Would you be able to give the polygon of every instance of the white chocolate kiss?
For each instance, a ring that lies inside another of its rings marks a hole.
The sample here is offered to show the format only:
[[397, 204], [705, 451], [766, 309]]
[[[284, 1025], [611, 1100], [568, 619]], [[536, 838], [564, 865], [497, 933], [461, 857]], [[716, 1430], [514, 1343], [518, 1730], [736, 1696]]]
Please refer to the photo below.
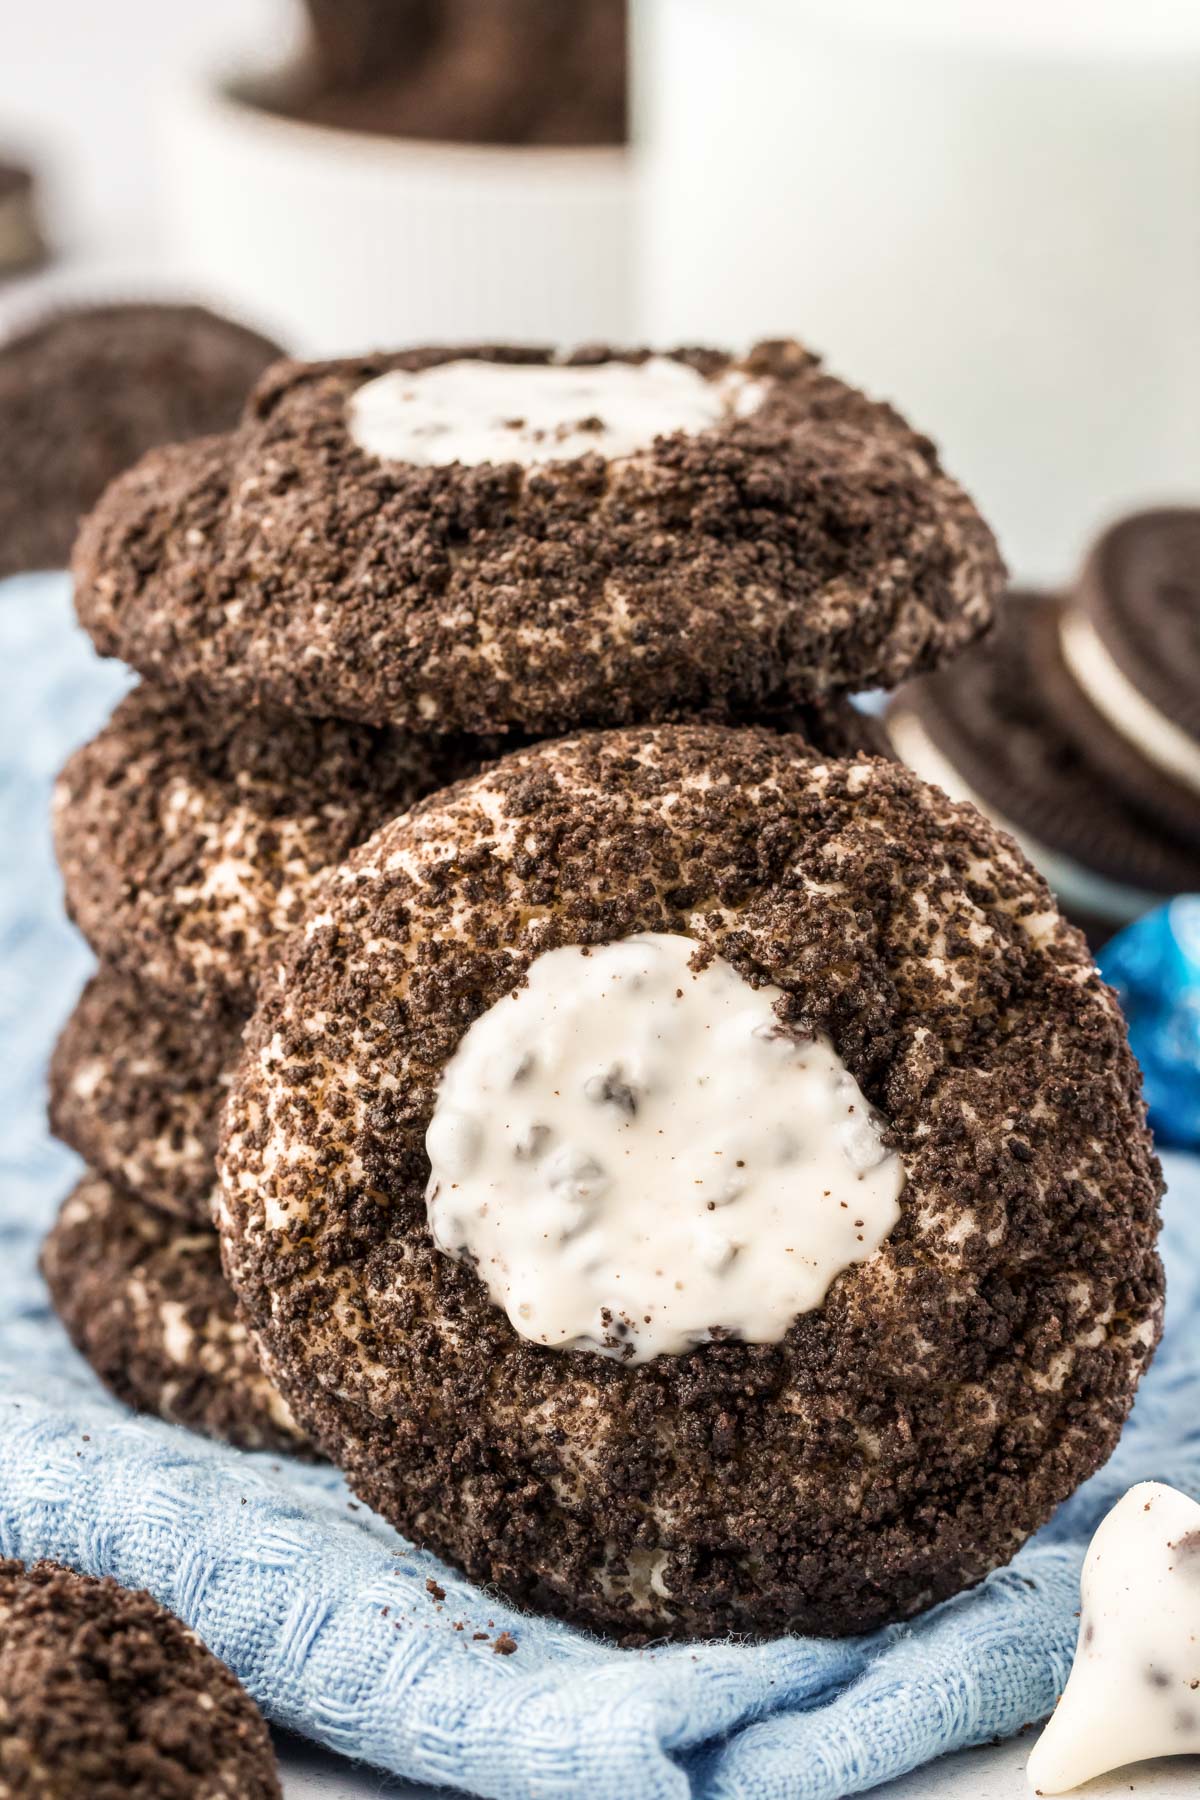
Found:
[[1200, 1751], [1200, 1504], [1165, 1484], [1145, 1482], [1131, 1488], [1104, 1519], [1091, 1542], [1082, 1574], [1080, 1628], [1075, 1658], [1065, 1692], [1029, 1759], [1026, 1776], [1035, 1793], [1064, 1793], [1095, 1776], [1144, 1759]]
[[635, 1362], [683, 1352], [718, 1330], [751, 1342], [779, 1341], [797, 1316], [820, 1306], [837, 1275], [872, 1256], [899, 1220], [904, 1165], [882, 1142], [879, 1120], [827, 1039], [799, 1037], [779, 1023], [776, 986], [754, 989], [720, 958], [696, 974], [689, 965], [698, 946], [682, 935], [642, 934], [588, 952], [574, 946], [546, 952], [531, 964], [526, 985], [498, 1001], [470, 1027], [444, 1073], [426, 1143], [432, 1170], [426, 1194], [431, 1233], [440, 1250], [469, 1259], [518, 1332], [537, 1344], [603, 1352]]
[[463, 358], [416, 372], [393, 371], [367, 382], [350, 398], [347, 429], [358, 446], [380, 459], [419, 465], [535, 464], [569, 460], [594, 451], [613, 461], [646, 450], [661, 436], [678, 432], [699, 433], [758, 407], [763, 387], [735, 370], [709, 381], [690, 366], [665, 357], [653, 357], [640, 364], [610, 362], [588, 366], [497, 363]]

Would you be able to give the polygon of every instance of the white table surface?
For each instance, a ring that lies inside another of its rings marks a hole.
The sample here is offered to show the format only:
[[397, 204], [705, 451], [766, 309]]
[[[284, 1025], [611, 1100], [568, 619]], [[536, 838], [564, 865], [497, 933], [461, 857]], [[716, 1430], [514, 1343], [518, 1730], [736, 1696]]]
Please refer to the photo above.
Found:
[[[954, 1754], [872, 1792], [877, 1800], [1029, 1800], [1030, 1792], [1025, 1779], [1025, 1764], [1036, 1735], [1031, 1732], [1003, 1744]], [[348, 1763], [296, 1739], [277, 1734], [285, 1800], [402, 1800], [445, 1800], [447, 1790], [415, 1786]], [[1134, 1766], [1075, 1790], [1080, 1800], [1125, 1800], [1131, 1793], [1139, 1800], [1194, 1800], [1200, 1789], [1200, 1759], [1180, 1757]]]

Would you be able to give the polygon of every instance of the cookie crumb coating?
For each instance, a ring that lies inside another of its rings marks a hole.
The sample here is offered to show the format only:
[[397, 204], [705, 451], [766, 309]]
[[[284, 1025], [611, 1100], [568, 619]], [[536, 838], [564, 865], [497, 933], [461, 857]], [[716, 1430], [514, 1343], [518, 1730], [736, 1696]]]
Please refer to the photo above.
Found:
[[[1155, 1248], [1161, 1184], [1120, 1012], [1075, 933], [1012, 841], [894, 764], [824, 760], [798, 740], [696, 725], [595, 734], [524, 749], [385, 827], [335, 874], [264, 986], [226, 1109], [219, 1220], [228, 1272], [282, 1391], [366, 1500], [402, 1529], [516, 1600], [631, 1641], [740, 1633], [853, 1633], [914, 1614], [1000, 1565], [1111, 1452], [1160, 1329], [1163, 1279]], [[642, 931], [684, 933], [751, 983], [782, 988], [781, 1023], [826, 1036], [880, 1115], [906, 1168], [900, 1220], [876, 1254], [835, 1279], [821, 1308], [796, 1318], [780, 1343], [715, 1342], [632, 1366], [596, 1353], [547, 1349], [520, 1338], [471, 1266], [437, 1251], [428, 1230], [426, 1136], [442, 1071], [472, 1022], [521, 983], [533, 957], [563, 945], [606, 945]]]
[[242, 1020], [166, 1011], [159, 1000], [120, 972], [102, 968], [88, 983], [56, 1043], [49, 1069], [51, 1129], [96, 1171], [148, 1205], [195, 1224], [211, 1224], [219, 1114], [240, 1040]]
[[[154, 453], [110, 489], [82, 532], [75, 561], [78, 614], [102, 653], [121, 656], [152, 679], [183, 681], [235, 701], [265, 697], [296, 710], [432, 732], [519, 730], [532, 734], [703, 714], [727, 718], [896, 681], [950, 657], [985, 629], [1004, 574], [995, 541], [970, 500], [942, 470], [933, 447], [894, 412], [834, 378], [798, 343], [763, 343], [741, 361], [711, 350], [671, 353], [712, 382], [744, 376], [762, 389], [758, 408], [703, 433], [665, 435], [641, 452], [609, 463], [600, 454], [524, 469], [513, 463], [427, 467], [379, 460], [353, 441], [349, 415], [355, 394], [375, 377], [465, 359], [544, 367], [552, 353], [500, 346], [419, 350], [324, 364], [280, 363], [259, 385], [238, 428], [226, 439]], [[569, 363], [644, 363], [651, 353], [589, 348]]]
[[264, 1373], [221, 1268], [218, 1240], [211, 1228], [191, 1228], [140, 1203], [98, 1175], [88, 1174], [68, 1196], [42, 1247], [41, 1265], [56, 1311], [74, 1345], [109, 1389], [125, 1404], [246, 1449], [306, 1453], [309, 1447], [288, 1406]]
[[271, 708], [235, 714], [175, 691], [142, 685], [124, 699], [100, 734], [68, 759], [54, 797], [55, 842], [70, 915], [101, 959], [161, 993], [167, 1005], [214, 1014], [249, 1014], [259, 970], [287, 931], [299, 921], [317, 878], [384, 822], [433, 789], [480, 764], [488, 746], [455, 740], [431, 743], [334, 721], [298, 719]]
[[272, 1744], [264, 1718], [240, 1682], [183, 1623], [144, 1591], [133, 1591], [44, 1560], [28, 1566], [6, 1558], [0, 1568], [0, 1792], [27, 1800], [229, 1800], [281, 1800]]

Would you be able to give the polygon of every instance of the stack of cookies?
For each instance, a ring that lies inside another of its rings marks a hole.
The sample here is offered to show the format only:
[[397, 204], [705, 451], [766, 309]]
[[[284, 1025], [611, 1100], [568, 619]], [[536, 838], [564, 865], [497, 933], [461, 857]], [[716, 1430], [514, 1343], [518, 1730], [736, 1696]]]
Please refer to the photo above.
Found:
[[513, 1598], [627, 1639], [785, 1630], [856, 1631], [915, 1612], [1001, 1563], [1113, 1446], [1159, 1329], [1158, 1180], [1120, 1014], [1042, 881], [1009, 839], [887, 759], [847, 695], [931, 669], [986, 628], [1003, 576], [992, 534], [925, 439], [788, 342], [748, 354], [441, 349], [271, 370], [231, 435], [154, 452], [114, 484], [85, 525], [75, 555], [78, 613], [101, 651], [132, 663], [144, 682], [62, 774], [55, 823], [69, 909], [102, 960], [54, 1061], [54, 1123], [92, 1167], [50, 1235], [44, 1263], [66, 1326], [109, 1384], [139, 1404], [251, 1444], [310, 1442], [394, 1525]]
[[1004, 598], [994, 634], [955, 665], [908, 685], [891, 704], [887, 724], [896, 752], [919, 773], [959, 799], [971, 800], [1017, 838], [1047, 879], [1067, 913], [1098, 943], [1175, 894], [1200, 888], [1200, 509], [1170, 509], [1134, 515], [1111, 527], [1094, 546], [1074, 587], [1065, 594], [1013, 593]]

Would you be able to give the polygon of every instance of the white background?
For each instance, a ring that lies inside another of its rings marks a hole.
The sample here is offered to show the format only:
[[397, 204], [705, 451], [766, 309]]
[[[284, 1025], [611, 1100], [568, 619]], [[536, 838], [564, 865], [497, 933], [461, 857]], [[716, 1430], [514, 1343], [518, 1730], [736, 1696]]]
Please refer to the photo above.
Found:
[[300, 0], [5, 0], [0, 38], [0, 152], [26, 150], [47, 173], [49, 221], [58, 245], [69, 251], [138, 256], [155, 247], [162, 200], [155, 174], [155, 108], [175, 76], [285, 51], [297, 40]]

